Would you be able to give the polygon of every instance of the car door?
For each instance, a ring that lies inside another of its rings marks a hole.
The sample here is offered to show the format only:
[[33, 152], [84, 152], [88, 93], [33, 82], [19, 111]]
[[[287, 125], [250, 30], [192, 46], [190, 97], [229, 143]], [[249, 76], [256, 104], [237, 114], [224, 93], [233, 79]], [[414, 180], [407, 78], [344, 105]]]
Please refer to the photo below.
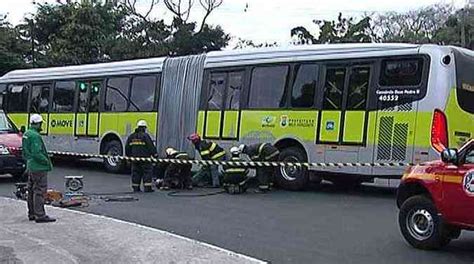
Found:
[[474, 226], [474, 141], [471, 141], [467, 146], [460, 150], [460, 156], [461, 164], [457, 166], [450, 164], [446, 164], [443, 170], [443, 186], [444, 200], [448, 203], [446, 207], [447, 209], [446, 216], [453, 222]]

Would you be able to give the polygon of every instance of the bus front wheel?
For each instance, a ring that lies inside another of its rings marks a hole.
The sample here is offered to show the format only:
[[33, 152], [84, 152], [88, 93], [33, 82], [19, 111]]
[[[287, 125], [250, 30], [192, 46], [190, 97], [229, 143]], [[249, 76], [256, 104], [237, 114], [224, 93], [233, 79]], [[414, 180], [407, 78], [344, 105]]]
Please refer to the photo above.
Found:
[[123, 153], [122, 147], [120, 142], [115, 140], [114, 140], [107, 143], [106, 144], [104, 150], [104, 154], [110, 157], [104, 158], [104, 165], [105, 169], [109, 172], [116, 173], [118, 173], [122, 171], [124, 167], [124, 161], [123, 161], [112, 156], [121, 156]]
[[[301, 190], [307, 187], [309, 180], [309, 176], [308, 171], [306, 167], [292, 166], [286, 166], [277, 168], [276, 176], [275, 180], [277, 185], [283, 189], [292, 190]], [[290, 147], [282, 150], [279, 157], [279, 161], [293, 163], [306, 162], [306, 156], [303, 150], [297, 147]]]

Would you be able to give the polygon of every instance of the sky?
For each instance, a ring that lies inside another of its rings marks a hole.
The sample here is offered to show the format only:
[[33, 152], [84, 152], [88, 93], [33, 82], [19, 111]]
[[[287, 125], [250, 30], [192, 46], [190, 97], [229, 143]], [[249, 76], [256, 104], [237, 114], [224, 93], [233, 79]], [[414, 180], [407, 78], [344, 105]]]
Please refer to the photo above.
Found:
[[[297, 26], [304, 26], [314, 32], [318, 28], [311, 22], [315, 19], [336, 19], [339, 12], [349, 16], [360, 17], [365, 13], [395, 11], [399, 12], [439, 3], [448, 3], [460, 8], [467, 4], [468, 0], [341, 0], [224, 0], [223, 5], [216, 10], [209, 18], [208, 23], [215, 25], [221, 25], [224, 30], [233, 36], [233, 42], [240, 38], [254, 41], [258, 43], [265, 42], [277, 42], [282, 45], [291, 41], [290, 30]], [[34, 7], [31, 0], [0, 0], [0, 14], [8, 14], [8, 18], [11, 23], [16, 24], [28, 13], [34, 12]], [[155, 9], [152, 16], [170, 21], [171, 16], [161, 2]], [[191, 14], [191, 19], [200, 21], [202, 14], [197, 5]], [[148, 0], [138, 0], [139, 5], [144, 10]], [[54, 3], [54, 0], [36, 0], [36, 2], [45, 2]]]

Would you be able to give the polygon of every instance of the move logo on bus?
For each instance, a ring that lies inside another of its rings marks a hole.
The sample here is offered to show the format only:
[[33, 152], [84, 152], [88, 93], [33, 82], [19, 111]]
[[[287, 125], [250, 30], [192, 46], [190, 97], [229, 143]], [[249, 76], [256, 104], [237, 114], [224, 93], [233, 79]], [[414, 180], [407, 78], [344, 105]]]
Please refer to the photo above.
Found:
[[264, 116], [261, 121], [262, 128], [263, 127], [268, 127], [272, 128], [275, 127], [275, 117], [273, 116]]
[[52, 128], [59, 127], [73, 127], [73, 121], [71, 120], [52, 120], [50, 124]]
[[282, 128], [289, 127], [296, 127], [301, 128], [314, 127], [315, 125], [315, 119], [307, 118], [299, 118], [289, 117], [286, 115], [282, 115], [280, 118], [280, 125]]

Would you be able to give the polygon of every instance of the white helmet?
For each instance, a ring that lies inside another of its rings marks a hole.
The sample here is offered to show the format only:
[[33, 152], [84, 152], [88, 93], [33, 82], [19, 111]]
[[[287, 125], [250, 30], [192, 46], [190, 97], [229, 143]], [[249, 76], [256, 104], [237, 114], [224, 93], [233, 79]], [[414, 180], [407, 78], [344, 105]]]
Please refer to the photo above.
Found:
[[37, 114], [34, 114], [30, 116], [30, 124], [38, 124], [43, 122], [43, 119], [41, 115]]
[[139, 122], [138, 120], [137, 127], [147, 127], [147, 122], [144, 120], [140, 120]]
[[177, 153], [178, 151], [173, 148], [170, 147], [166, 149], [166, 154], [170, 156], [171, 156]]
[[235, 147], [235, 146], [231, 148], [230, 151], [232, 155], [240, 155], [241, 152], [239, 147]]

